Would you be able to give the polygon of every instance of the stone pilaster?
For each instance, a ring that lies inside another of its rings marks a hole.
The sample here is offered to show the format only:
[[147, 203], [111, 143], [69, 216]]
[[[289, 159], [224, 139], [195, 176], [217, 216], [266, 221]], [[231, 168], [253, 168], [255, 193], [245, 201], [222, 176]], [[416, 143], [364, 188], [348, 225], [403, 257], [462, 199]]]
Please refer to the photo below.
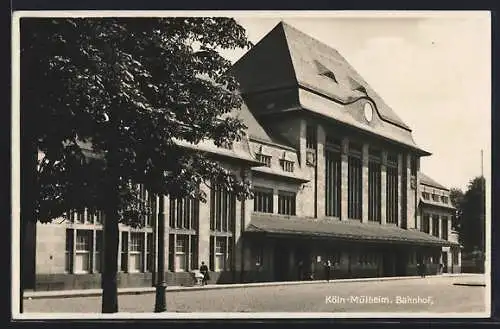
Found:
[[[168, 196], [160, 196], [158, 199], [158, 203], [163, 202], [164, 227], [165, 239], [164, 238], [165, 243], [165, 247], [164, 245], [165, 250], [164, 257], [165, 271], [168, 271], [169, 267], [169, 249], [170, 243], [169, 227], [170, 205], [170, 201]], [[160, 238], [159, 236], [158, 239]], [[162, 260], [157, 260], [160, 261]]]
[[299, 142], [299, 146], [300, 164], [302, 168], [306, 168], [306, 141], [307, 123], [304, 119], [300, 121]]
[[398, 189], [396, 205], [397, 203], [397, 212], [396, 210], [397, 217], [397, 226], [401, 227], [403, 223], [402, 224], [403, 219], [401, 215], [401, 211], [403, 204], [403, 196], [402, 194], [403, 190], [402, 185], [403, 179], [402, 181], [403, 161], [403, 156], [400, 152], [397, 156], [398, 180]]
[[[253, 208], [253, 200], [244, 200], [240, 201], [236, 200], [236, 207], [235, 230], [233, 237], [234, 241], [233, 257], [234, 263], [233, 268], [238, 272], [245, 270], [244, 257], [245, 257], [244, 252], [244, 243], [242, 234], [251, 221], [251, 215]], [[247, 179], [251, 180], [251, 170], [247, 169], [242, 169], [240, 175], [243, 180]]]
[[415, 200], [417, 193], [417, 185], [413, 190], [411, 181], [412, 183], [411, 165], [412, 155], [408, 154], [406, 158], [407, 164], [406, 173], [407, 171], [407, 182], [406, 186], [407, 196], [407, 202], [406, 227], [409, 229], [415, 228], [416, 222], [416, 204]]
[[387, 216], [387, 154], [388, 156], [387, 151], [382, 151], [381, 154], [381, 209], [381, 224], [386, 224]]
[[199, 232], [198, 251], [199, 263], [204, 262], [209, 267], [210, 247], [210, 215], [211, 213], [210, 208], [211, 196], [211, 192], [209, 188], [202, 183], [200, 187], [206, 194], [206, 202], [204, 203], [200, 202], [199, 207]]
[[326, 174], [325, 167], [325, 156], [324, 147], [326, 140], [326, 135], [323, 126], [319, 125], [317, 127], [317, 139], [316, 172], [316, 180], [317, 194], [316, 192], [317, 199], [315, 200], [316, 210], [316, 217], [320, 218], [326, 216], [325, 209], [325, 178]]
[[369, 206], [369, 182], [368, 178], [369, 172], [369, 144], [363, 144], [362, 151], [362, 217], [361, 221], [364, 223], [368, 222]]
[[438, 236], [440, 238], [442, 238], [443, 234], [442, 229], [442, 216], [439, 216], [438, 219], [438, 233], [439, 231]]
[[348, 220], [348, 155], [349, 141], [347, 138], [343, 138], [341, 144], [341, 220]]

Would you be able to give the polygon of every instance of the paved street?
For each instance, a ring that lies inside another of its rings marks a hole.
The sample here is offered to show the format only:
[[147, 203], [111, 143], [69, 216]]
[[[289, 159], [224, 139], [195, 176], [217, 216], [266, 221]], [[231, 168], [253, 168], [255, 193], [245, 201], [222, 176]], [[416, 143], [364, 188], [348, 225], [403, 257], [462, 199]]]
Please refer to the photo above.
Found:
[[[278, 286], [167, 292], [167, 309], [172, 312], [435, 312], [439, 313], [458, 312], [485, 312], [485, 294], [487, 288], [479, 286], [459, 286], [452, 283], [465, 283], [472, 280], [468, 278], [458, 277], [429, 277], [423, 278], [376, 282], [339, 282]], [[25, 312], [100, 312], [101, 302], [100, 297], [73, 297], [69, 298], [56, 298], [25, 300]], [[154, 305], [154, 292], [140, 295], [119, 295], [119, 308], [121, 312], [152, 312]]]

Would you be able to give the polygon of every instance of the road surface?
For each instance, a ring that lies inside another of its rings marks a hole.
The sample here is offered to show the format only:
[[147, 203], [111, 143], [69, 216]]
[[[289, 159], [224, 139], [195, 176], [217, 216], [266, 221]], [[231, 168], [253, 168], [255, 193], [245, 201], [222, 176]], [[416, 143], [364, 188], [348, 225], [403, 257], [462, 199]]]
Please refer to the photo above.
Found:
[[[361, 312], [432, 312], [439, 313], [462, 312], [466, 313], [485, 312], [485, 293], [487, 288], [479, 286], [459, 286], [452, 283], [471, 281], [470, 279], [459, 277], [434, 276], [425, 278], [366, 282], [337, 282], [259, 287], [255, 287], [167, 292], [167, 309], [171, 312]], [[25, 300], [25, 312], [84, 312], [99, 313], [101, 309], [101, 297], [66, 297]], [[136, 295], [119, 295], [119, 312], [153, 312], [155, 297], [154, 293]]]

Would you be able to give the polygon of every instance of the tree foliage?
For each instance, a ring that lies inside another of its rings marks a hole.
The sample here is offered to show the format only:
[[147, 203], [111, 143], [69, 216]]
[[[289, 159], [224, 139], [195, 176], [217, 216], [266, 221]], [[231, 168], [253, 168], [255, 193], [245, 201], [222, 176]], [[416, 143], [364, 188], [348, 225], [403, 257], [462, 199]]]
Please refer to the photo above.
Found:
[[464, 193], [458, 189], [452, 189], [450, 195], [452, 203], [457, 209], [456, 214], [459, 224], [459, 235], [460, 241], [464, 248], [464, 252], [471, 252], [477, 250], [484, 253], [485, 249], [485, 181], [484, 177], [476, 177], [470, 181], [466, 192]]
[[21, 22], [21, 81], [22, 109], [29, 121], [34, 150], [40, 150], [36, 186], [36, 220], [47, 221], [60, 216], [69, 209], [104, 209], [109, 203], [109, 185], [118, 189], [119, 221], [135, 226], [144, 210], [132, 183], [143, 183], [150, 191], [177, 197], [189, 196], [204, 200], [206, 195], [197, 187], [203, 182], [214, 181], [235, 192], [241, 199], [250, 196], [249, 183], [241, 180], [205, 155], [179, 147], [174, 143], [175, 137], [195, 144], [208, 138], [218, 145], [239, 140], [244, 134], [245, 124], [230, 116], [221, 119], [223, 115], [240, 106], [241, 102], [236, 79], [227, 73], [231, 63], [218, 54], [218, 50], [251, 47], [245, 35], [245, 30], [231, 18], [179, 18], [23, 18]]

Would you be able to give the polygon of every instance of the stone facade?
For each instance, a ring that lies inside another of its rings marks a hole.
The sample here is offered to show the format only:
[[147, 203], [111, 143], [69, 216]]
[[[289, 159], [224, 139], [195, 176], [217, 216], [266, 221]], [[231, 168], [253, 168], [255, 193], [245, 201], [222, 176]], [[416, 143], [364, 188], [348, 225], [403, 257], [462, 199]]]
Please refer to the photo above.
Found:
[[[255, 187], [267, 188], [270, 194], [261, 196], [263, 202], [272, 202], [272, 209], [259, 208], [257, 200], [235, 201], [232, 207], [229, 196], [218, 196], [206, 186], [201, 187], [206, 193], [208, 202], [190, 206], [188, 201], [174, 210], [168, 197], [149, 196], [159, 212], [159, 203], [163, 202], [166, 238], [165, 259], [157, 260], [156, 215], [144, 229], [136, 230], [120, 225], [119, 258], [119, 285], [125, 287], [154, 285], [158, 261], [164, 261], [168, 285], [194, 285], [191, 274], [203, 262], [210, 266], [212, 283], [315, 279], [324, 279], [323, 263], [329, 259], [333, 264], [331, 278], [415, 275], [417, 262], [427, 261], [430, 275], [439, 272], [438, 264], [446, 258], [446, 270], [456, 272], [461, 266], [452, 261], [459, 250], [456, 235], [449, 225], [447, 237], [441, 234], [431, 240], [432, 232], [421, 232], [424, 214], [450, 215], [451, 207], [422, 202], [424, 192], [430, 189], [441, 196], [446, 196], [447, 190], [421, 181], [420, 157], [431, 155], [413, 143], [410, 130], [369, 86], [347, 64], [338, 67], [336, 53], [292, 28], [281, 23], [233, 67], [241, 85], [245, 103], [241, 110], [247, 119], [248, 135], [230, 150], [217, 148], [211, 143], [183, 146], [197, 148], [219, 156], [228, 168], [239, 176], [249, 178]], [[74, 221], [55, 220], [50, 224], [36, 224], [36, 290], [96, 288], [100, 285], [100, 268], [102, 220], [84, 213], [84, 218], [75, 217]], [[338, 216], [327, 216], [327, 179], [335, 179], [327, 175], [326, 151], [329, 137], [339, 141], [339, 178], [334, 187], [340, 190]], [[380, 184], [375, 187], [380, 193], [376, 206], [380, 209], [380, 220], [369, 219], [369, 198], [377, 198], [369, 189], [369, 154], [372, 149], [380, 150]], [[318, 239], [324, 232], [305, 233], [293, 227], [291, 223], [340, 223], [357, 234], [347, 238], [334, 235]], [[283, 229], [272, 231], [262, 228], [255, 234], [255, 216], [279, 219]], [[329, 65], [338, 80], [334, 83], [316, 72], [315, 61], [335, 58]], [[420, 238], [393, 240], [369, 234], [374, 227], [380, 232], [410, 236], [408, 232]], [[179, 213], [190, 220], [189, 224], [181, 221], [181, 227], [171, 227], [170, 217], [179, 220]], [[229, 225], [224, 229], [214, 227], [214, 218], [228, 218]], [[360, 209], [359, 218], [349, 219], [349, 207], [355, 205]], [[364, 89], [353, 90], [349, 79], [354, 80]], [[354, 145], [360, 145], [359, 155], [353, 156]]]

